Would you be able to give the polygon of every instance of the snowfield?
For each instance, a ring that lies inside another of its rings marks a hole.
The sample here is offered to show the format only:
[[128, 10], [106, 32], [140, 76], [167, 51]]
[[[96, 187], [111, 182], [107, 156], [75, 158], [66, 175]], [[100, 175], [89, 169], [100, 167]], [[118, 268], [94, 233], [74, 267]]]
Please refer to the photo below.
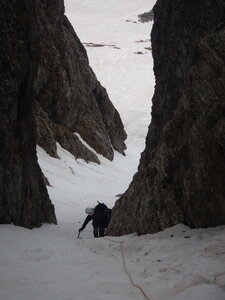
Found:
[[[56, 211], [58, 225], [44, 225], [40, 228], [29, 230], [11, 225], [0, 225], [0, 300], [140, 300], [144, 299], [159, 300], [225, 300], [225, 226], [205, 229], [192, 229], [180, 224], [158, 233], [139, 236], [135, 233], [125, 236], [94, 239], [90, 223], [77, 239], [78, 230], [86, 217], [84, 210], [87, 206], [96, 206], [97, 200], [105, 203], [112, 208], [118, 195], [126, 190], [137, 168], [141, 152], [144, 148], [145, 138], [150, 120], [151, 98], [154, 88], [153, 64], [150, 50], [149, 52], [151, 23], [138, 23], [138, 14], [150, 11], [155, 1], [149, 0], [65, 0], [66, 14], [73, 25], [79, 37], [86, 47], [92, 68], [103, 85], [107, 88], [110, 98], [120, 113], [128, 134], [126, 158], [116, 152], [113, 163], [100, 156], [101, 165], [91, 163], [87, 164], [82, 160], [75, 160], [73, 156], [58, 145], [59, 159], [49, 157], [43, 149], [37, 147], [39, 164], [51, 185], [48, 190]], [[127, 269], [135, 283], [142, 287], [148, 298], [145, 298], [139, 289], [133, 287], [124, 267], [121, 249], [121, 241]]]

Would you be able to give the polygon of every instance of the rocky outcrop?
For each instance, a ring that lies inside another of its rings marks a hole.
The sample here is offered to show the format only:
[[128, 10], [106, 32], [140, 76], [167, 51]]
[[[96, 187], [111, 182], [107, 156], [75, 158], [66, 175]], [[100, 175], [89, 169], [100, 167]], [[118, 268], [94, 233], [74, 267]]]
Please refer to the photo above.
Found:
[[58, 158], [56, 140], [55, 135], [54, 124], [50, 121], [46, 112], [44, 111], [39, 103], [35, 101], [35, 110], [36, 132], [36, 136], [39, 147], [40, 146], [44, 149], [45, 149], [48, 154], [53, 157]]
[[33, 104], [35, 97], [34, 83], [38, 56], [36, 48], [38, 40], [38, 30], [36, 22], [34, 1], [1, 1], [0, 14], [1, 45], [0, 58], [0, 92], [1, 96], [0, 113], [0, 117], [1, 121], [0, 126], [0, 223], [11, 223], [30, 228], [40, 226], [42, 222], [56, 223], [55, 213], [42, 178], [42, 174], [37, 162], [35, 131], [33, 109]]
[[113, 210], [112, 219], [108, 234], [118, 235], [136, 232], [140, 234], [155, 232], [181, 222], [192, 227], [203, 227], [214, 226], [225, 223], [225, 79], [225, 54], [223, 50], [225, 46], [225, 3], [221, 0], [215, 1], [205, 0], [198, 1], [158, 0], [154, 9], [154, 16], [155, 22], [152, 32], [152, 43], [156, 84], [153, 100], [152, 119], [146, 141], [146, 148], [142, 155], [138, 171], [127, 191], [117, 202]]
[[37, 128], [36, 127], [37, 136], [37, 140], [39, 145], [52, 157], [59, 158], [57, 152], [57, 147], [56, 143], [58, 142], [61, 146], [72, 154], [73, 154], [76, 159], [83, 159], [87, 162], [94, 162], [100, 164], [99, 160], [96, 154], [95, 154], [84, 145], [74, 133], [67, 129], [63, 126], [55, 123], [49, 120], [47, 113], [43, 110], [39, 103], [35, 102], [35, 107], [36, 122]]
[[144, 23], [149, 22], [154, 20], [154, 14], [153, 9], [148, 12], [141, 14], [138, 15], [138, 18], [140, 22]]
[[1, 119], [0, 130], [0, 223], [12, 223], [30, 228], [40, 225], [44, 222], [56, 223], [54, 208], [50, 200], [44, 183], [45, 179], [37, 163], [36, 146], [36, 141], [52, 156], [58, 158], [56, 143], [68, 150], [77, 158], [99, 163], [97, 156], [83, 144], [75, 133], [79, 134], [94, 150], [111, 160], [113, 159], [114, 149], [123, 154], [126, 147], [124, 142], [126, 135], [119, 115], [110, 101], [106, 91], [97, 80], [89, 64], [85, 49], [64, 14], [64, 5], [63, 0], [46, 0], [0, 1], [0, 28], [1, 32], [0, 73], [1, 79], [0, 84], [1, 100], [0, 115]]
[[[45, 123], [49, 125], [47, 130], [45, 126], [39, 127], [40, 122], [38, 122], [38, 142], [50, 155], [57, 156], [56, 150], [54, 144], [57, 141], [68, 150], [77, 148], [77, 140], [70, 138], [71, 147], [67, 147], [61, 143], [68, 140], [68, 135], [70, 130], [72, 136], [74, 132], [78, 133], [95, 151], [109, 159], [112, 160], [114, 155], [113, 148], [123, 154], [126, 147], [124, 142], [126, 138], [126, 134], [119, 115], [109, 99], [106, 91], [97, 80], [95, 75], [90, 67], [85, 49], [76, 34], [68, 20], [64, 14], [63, 0], [51, 1], [38, 0], [38, 13], [37, 20], [40, 37], [38, 48], [39, 54], [37, 68], [37, 74], [35, 86], [37, 96], [37, 100], [44, 112], [41, 117], [46, 119]], [[95, 155], [90, 156], [90, 150], [80, 151], [80, 156], [87, 161], [99, 161]], [[56, 133], [51, 127], [49, 122], [60, 125], [61, 127], [60, 132]], [[48, 139], [50, 143], [43, 143], [43, 139]], [[63, 128], [65, 128], [65, 137], [63, 137]]]

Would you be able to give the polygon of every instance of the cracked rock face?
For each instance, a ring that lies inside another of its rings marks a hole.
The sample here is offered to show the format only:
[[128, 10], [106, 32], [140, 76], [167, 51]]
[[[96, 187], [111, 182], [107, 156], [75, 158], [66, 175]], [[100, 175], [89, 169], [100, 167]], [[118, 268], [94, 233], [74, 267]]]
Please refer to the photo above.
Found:
[[56, 219], [53, 206], [50, 200], [43, 180], [42, 173], [37, 163], [34, 119], [33, 112], [33, 104], [35, 97], [34, 83], [36, 67], [38, 56], [36, 49], [38, 38], [38, 29], [35, 20], [35, 1], [4, 1], [1, 2], [0, 17], [1, 40], [4, 41], [1, 45], [0, 58], [1, 73], [0, 88], [1, 97], [0, 114], [1, 123], [0, 128], [0, 223], [13, 223], [13, 224], [31, 228], [40, 226], [43, 222], [56, 223]]
[[152, 33], [152, 43], [156, 84], [153, 100], [152, 119], [146, 141], [146, 147], [142, 155], [138, 171], [125, 194], [117, 201], [113, 210], [112, 219], [109, 229], [109, 234], [118, 235], [136, 232], [140, 234], [156, 232], [178, 223], [183, 223], [192, 227], [203, 227], [216, 226], [225, 223], [225, 79], [225, 52], [221, 49], [225, 49], [225, 4], [223, 0], [213, 1], [206, 0], [198, 1], [158, 0], [154, 8], [154, 17], [155, 21]]
[[[75, 131], [97, 152], [112, 161], [114, 154], [114, 149], [124, 155], [126, 134], [119, 115], [109, 99], [107, 92], [98, 81], [89, 64], [86, 51], [68, 20], [64, 14], [63, 0], [51, 1], [38, 1], [38, 5], [37, 9], [38, 13], [37, 21], [40, 38], [38, 45], [38, 55], [37, 73], [35, 85], [37, 100], [46, 114], [47, 122], [52, 122], [66, 129], [66, 134], [67, 138], [70, 131], [72, 135]], [[60, 132], [61, 139], [57, 139], [58, 135], [54, 130], [54, 125], [52, 130], [47, 131], [43, 128], [39, 128], [39, 133], [38, 138], [42, 137], [38, 142], [48, 153], [52, 153], [52, 143], [43, 143], [43, 136], [50, 133], [49, 140], [53, 135], [60, 144], [68, 150], [68, 147], [62, 143], [67, 139], [62, 137], [62, 129]], [[82, 153], [80, 151], [80, 156], [87, 161], [94, 161], [90, 157], [86, 155], [87, 150]], [[97, 162], [97, 156], [94, 160]]]
[[97, 156], [83, 145], [74, 133], [78, 134], [96, 151], [112, 161], [115, 149], [124, 155], [126, 134], [119, 115], [109, 99], [106, 90], [101, 86], [89, 65], [86, 52], [68, 20], [64, 15], [64, 0], [44, 0], [22, 1], [16, 0], [14, 1], [1, 1], [0, 8], [1, 49], [0, 54], [0, 88], [1, 98], [0, 115], [1, 119], [0, 132], [0, 223], [12, 223], [30, 228], [39, 226], [44, 222], [56, 223], [56, 217], [43, 180], [43, 176], [37, 162], [36, 151], [36, 143], [40, 144], [51, 156], [58, 158], [56, 142], [69, 151], [77, 158], [99, 163]]

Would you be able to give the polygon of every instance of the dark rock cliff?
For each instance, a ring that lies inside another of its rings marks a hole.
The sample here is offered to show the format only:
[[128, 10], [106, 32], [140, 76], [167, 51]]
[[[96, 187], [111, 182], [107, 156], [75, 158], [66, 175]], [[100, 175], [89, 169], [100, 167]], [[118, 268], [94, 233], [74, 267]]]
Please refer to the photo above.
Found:
[[36, 22], [35, 9], [33, 1], [1, 1], [0, 12], [1, 49], [0, 54], [0, 92], [1, 96], [0, 111], [0, 219], [0, 223], [12, 223], [30, 228], [36, 226], [40, 226], [42, 222], [56, 223], [54, 208], [49, 199], [47, 191], [44, 184], [41, 171], [37, 163], [33, 103], [35, 96], [34, 84], [38, 55], [36, 48], [38, 40], [38, 30]]
[[142, 155], [138, 171], [125, 194], [117, 201], [113, 211], [109, 234], [118, 235], [134, 232], [141, 234], [155, 232], [181, 222], [192, 227], [203, 227], [214, 226], [225, 223], [225, 63], [225, 2], [221, 0], [212, 1], [208, 0], [191, 1], [169, 0], [158, 0], [154, 8], [154, 26], [151, 34], [156, 82], [155, 92], [153, 98], [152, 119], [146, 141], [146, 147]]
[[119, 115], [109, 99], [106, 90], [101, 86], [89, 65], [86, 52], [68, 20], [64, 15], [64, 0], [18, 0], [10, 1], [0, 0], [0, 31], [1, 35], [0, 68], [0, 91], [1, 95], [0, 112], [1, 121], [0, 126], [0, 223], [12, 223], [30, 228], [40, 226], [42, 222], [51, 222], [56, 223], [55, 213], [44, 184], [44, 177], [37, 163], [36, 150], [36, 142], [46, 150], [51, 156], [58, 157], [56, 142], [69, 151], [77, 158], [99, 163], [97, 156], [83, 145], [74, 132], [78, 133], [94, 150], [111, 160], [113, 159], [113, 148], [124, 155], [126, 134]]
[[[79, 157], [89, 161], [99, 162], [97, 156], [89, 150], [83, 146], [83, 152], [78, 138], [74, 136], [73, 132], [78, 133], [95, 151], [111, 160], [113, 159], [113, 149], [123, 154], [126, 147], [124, 143], [126, 136], [122, 122], [118, 113], [110, 101], [106, 91], [97, 80], [95, 75], [89, 65], [88, 59], [86, 51], [68, 20], [64, 14], [64, 6], [62, 0], [54, 0], [49, 1], [39, 0], [37, 10], [38, 12], [37, 21], [40, 38], [38, 46], [38, 54], [37, 75], [35, 85], [37, 100], [41, 107], [37, 113], [38, 133], [38, 142], [50, 155], [57, 156], [55, 143], [58, 142], [65, 148], [73, 154], [72, 149], [80, 148], [76, 152], [75, 157]], [[42, 126], [44, 118], [45, 124], [50, 126]], [[44, 110], [40, 115], [40, 109]]]

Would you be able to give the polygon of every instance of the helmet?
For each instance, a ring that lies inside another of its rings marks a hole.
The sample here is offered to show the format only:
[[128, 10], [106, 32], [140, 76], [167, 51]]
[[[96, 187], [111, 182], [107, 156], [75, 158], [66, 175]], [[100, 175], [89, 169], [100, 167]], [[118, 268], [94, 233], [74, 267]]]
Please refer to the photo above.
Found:
[[94, 208], [87, 207], [85, 210], [85, 212], [89, 215], [93, 215], [94, 211]]

